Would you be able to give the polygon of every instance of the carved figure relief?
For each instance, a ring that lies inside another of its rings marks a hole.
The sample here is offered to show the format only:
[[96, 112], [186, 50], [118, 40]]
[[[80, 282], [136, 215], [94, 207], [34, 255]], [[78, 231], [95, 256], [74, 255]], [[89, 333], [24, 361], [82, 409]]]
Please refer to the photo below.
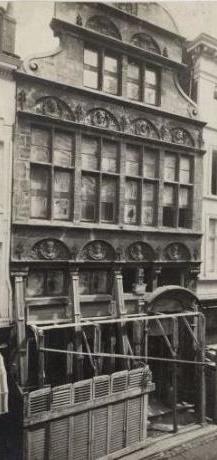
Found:
[[149, 137], [157, 139], [159, 138], [158, 132], [156, 128], [148, 121], [144, 119], [138, 119], [133, 122], [133, 132], [137, 135], [139, 135], [145, 137]]
[[87, 244], [84, 248], [82, 252], [82, 258], [89, 260], [100, 261], [109, 260], [113, 260], [114, 258], [114, 251], [112, 247], [107, 243], [99, 240], [98, 242], [98, 240]]
[[182, 128], [175, 128], [173, 129], [172, 130], [172, 142], [179, 144], [190, 146], [194, 146], [194, 144], [193, 140], [191, 136], [187, 131]]
[[84, 121], [85, 117], [85, 112], [84, 107], [80, 104], [78, 104], [75, 109], [74, 111], [75, 115], [75, 118], [77, 122], [82, 123]]
[[160, 129], [160, 137], [163, 141], [167, 142], [171, 142], [172, 140], [172, 138], [170, 130], [167, 126], [163, 125], [162, 125]]
[[124, 113], [123, 113], [120, 118], [120, 126], [122, 131], [125, 132], [129, 131], [130, 129], [130, 120], [128, 116]]
[[143, 33], [140, 33], [136, 34], [132, 37], [130, 42], [134, 45], [143, 49], [147, 51], [159, 54], [161, 54], [160, 49], [158, 45], [155, 41], [150, 35]]
[[64, 102], [57, 98], [49, 96], [47, 96], [38, 100], [34, 108], [36, 113], [66, 120], [72, 120], [74, 119], [73, 114], [70, 108]]
[[153, 260], [153, 251], [151, 247], [145, 243], [141, 242], [136, 242], [129, 246], [128, 251], [127, 250], [130, 259], [137, 261], [149, 261]]
[[106, 17], [102, 16], [95, 16], [90, 18], [89, 18], [86, 24], [86, 27], [94, 30], [105, 35], [111, 36], [117, 39], [121, 40], [122, 38], [120, 33], [118, 29], [115, 24]]
[[90, 111], [87, 115], [85, 120], [87, 124], [90, 124], [96, 126], [100, 128], [107, 129], [119, 130], [119, 125], [117, 121], [113, 115], [109, 112], [103, 109], [99, 108], [98, 109], [94, 109]]
[[60, 241], [52, 239], [47, 239], [45, 240], [39, 241], [39, 242], [35, 244], [32, 250], [32, 258], [46, 259], [48, 260], [65, 259], [69, 259], [69, 254], [68, 250], [64, 244]]
[[170, 243], [172, 244], [168, 245], [165, 251], [165, 258], [171, 260], [175, 261], [188, 260], [190, 259], [190, 255], [188, 250], [186, 246], [180, 243]]
[[19, 92], [17, 96], [17, 100], [18, 106], [20, 109], [20, 110], [24, 110], [24, 108], [26, 101], [26, 94], [24, 90], [23, 90], [19, 91]]

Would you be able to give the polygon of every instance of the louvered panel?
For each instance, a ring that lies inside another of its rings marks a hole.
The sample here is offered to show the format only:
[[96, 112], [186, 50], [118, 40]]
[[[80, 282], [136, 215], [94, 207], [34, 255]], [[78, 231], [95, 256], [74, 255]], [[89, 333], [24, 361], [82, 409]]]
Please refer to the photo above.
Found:
[[83, 412], [73, 417], [73, 426], [74, 424], [73, 436], [72, 440], [73, 460], [88, 460], [89, 456], [89, 435], [90, 425], [89, 418], [90, 420], [89, 413], [90, 412]]
[[123, 371], [119, 372], [112, 374], [111, 378], [112, 392], [113, 393], [121, 392], [127, 389], [128, 387], [128, 371]]
[[107, 453], [107, 446], [108, 424], [108, 406], [104, 406], [93, 411], [93, 440], [94, 438], [93, 446], [93, 458], [96, 459], [100, 458], [106, 455]]
[[30, 416], [38, 414], [45, 411], [49, 411], [50, 409], [50, 398], [51, 392], [50, 388], [44, 388], [46, 389], [39, 390], [32, 392], [29, 395], [28, 408], [28, 416]]
[[27, 436], [28, 448], [28, 460], [47, 460], [48, 458], [48, 454], [46, 446], [46, 427], [44, 426], [30, 431], [29, 431]]
[[114, 452], [123, 448], [125, 444], [125, 407], [126, 403], [125, 402], [121, 402], [112, 405], [111, 429], [110, 447], [109, 451]]
[[53, 388], [52, 395], [51, 410], [55, 410], [72, 404], [72, 385], [70, 384], [66, 385], [64, 385], [57, 387]]
[[129, 399], [128, 401], [127, 422], [127, 446], [128, 446], [135, 443], [140, 441], [141, 439], [141, 421], [142, 401], [142, 397], [135, 397], [137, 398]]
[[102, 397], [107, 396], [110, 394], [110, 380], [109, 376], [101, 376], [93, 379], [93, 398], [98, 398]]
[[49, 460], [68, 460], [69, 456], [69, 452], [70, 426], [70, 418], [68, 417], [63, 419], [62, 419], [51, 422], [50, 427], [50, 453]]
[[140, 369], [135, 369], [129, 372], [129, 380], [128, 384], [129, 388], [132, 388], [143, 387], [145, 383], [145, 375], [144, 368], [138, 368]]
[[86, 402], [92, 399], [92, 379], [89, 380], [77, 382], [72, 386], [73, 396], [73, 402], [75, 403], [79, 403]]

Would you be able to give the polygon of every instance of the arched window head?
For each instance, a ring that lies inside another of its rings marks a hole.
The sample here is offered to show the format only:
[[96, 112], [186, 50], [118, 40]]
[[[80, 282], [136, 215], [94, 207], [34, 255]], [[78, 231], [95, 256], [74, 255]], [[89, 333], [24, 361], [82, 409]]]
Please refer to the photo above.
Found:
[[105, 35], [111, 36], [117, 39], [121, 40], [122, 38], [120, 33], [118, 29], [115, 24], [106, 17], [102, 16], [95, 16], [90, 18], [89, 18], [86, 24], [86, 27], [94, 30]]
[[131, 44], [144, 49], [153, 53], [161, 54], [160, 49], [158, 45], [153, 39], [150, 35], [142, 33], [137, 33], [139, 34], [135, 34], [131, 39]]

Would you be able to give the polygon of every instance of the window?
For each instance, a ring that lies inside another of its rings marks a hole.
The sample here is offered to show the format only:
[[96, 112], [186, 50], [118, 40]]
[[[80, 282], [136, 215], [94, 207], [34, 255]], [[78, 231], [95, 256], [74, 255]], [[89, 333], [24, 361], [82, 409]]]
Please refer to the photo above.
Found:
[[79, 290], [81, 295], [100, 294], [106, 294], [110, 292], [110, 284], [109, 275], [107, 271], [103, 270], [96, 270], [92, 271], [80, 271], [79, 278]]
[[217, 219], [209, 219], [208, 243], [207, 248], [207, 254], [206, 258], [207, 262], [207, 271], [210, 273], [216, 273], [217, 271], [217, 256], [216, 258], [217, 250]]
[[[119, 147], [118, 143], [105, 138], [97, 138], [90, 136], [82, 136], [81, 147], [82, 151], [81, 155], [82, 159], [82, 185], [81, 196], [82, 202], [81, 215], [81, 219], [88, 221], [99, 221], [111, 223], [115, 223], [117, 216], [118, 177], [119, 163], [118, 157]], [[87, 171], [94, 170], [94, 175]]]
[[43, 270], [45, 269], [37, 270], [32, 269], [28, 276], [26, 293], [27, 297], [53, 296], [66, 295], [67, 291], [66, 274], [61, 270]]
[[74, 140], [72, 135], [64, 132], [41, 128], [33, 126], [31, 132], [31, 169], [30, 173], [31, 185], [31, 218], [66, 220], [71, 219], [72, 207], [72, 191], [74, 156]]
[[189, 228], [191, 227], [192, 213], [192, 160], [190, 156], [175, 154], [170, 152], [166, 152], [164, 158], [164, 185], [163, 208], [163, 226]]
[[213, 151], [212, 154], [212, 163], [211, 180], [211, 192], [213, 195], [217, 195], [217, 151]]
[[98, 51], [93, 49], [85, 48], [84, 51], [84, 73], [83, 82], [84, 86], [95, 89], [102, 90], [108, 93], [116, 95], [119, 93], [119, 80], [118, 76], [119, 64], [118, 58], [109, 54], [104, 51]]
[[[127, 144], [126, 149], [126, 175], [129, 177], [126, 179], [125, 196], [125, 223], [132, 224], [155, 225], [156, 217], [157, 188], [158, 178], [158, 152], [143, 146]], [[133, 176], [137, 176], [137, 180], [133, 180]]]
[[143, 101], [148, 104], [155, 105], [159, 105], [159, 73], [156, 69], [149, 67], [144, 64], [137, 64], [133, 62], [129, 61], [128, 63], [127, 76], [127, 95], [130, 99]]

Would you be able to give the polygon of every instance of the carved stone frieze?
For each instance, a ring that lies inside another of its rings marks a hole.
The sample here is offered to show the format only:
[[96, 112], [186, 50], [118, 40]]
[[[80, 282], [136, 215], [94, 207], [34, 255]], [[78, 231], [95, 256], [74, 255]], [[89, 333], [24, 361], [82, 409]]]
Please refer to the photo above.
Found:
[[161, 140], [165, 141], [166, 142], [172, 142], [172, 136], [170, 130], [166, 125], [162, 125], [160, 129], [160, 136]]
[[96, 108], [98, 109], [94, 109], [90, 110], [86, 116], [85, 121], [88, 124], [93, 125], [100, 128], [106, 129], [117, 130], [115, 131], [120, 130], [118, 121], [116, 119], [110, 112], [101, 108]]
[[190, 254], [188, 249], [184, 244], [180, 243], [172, 243], [168, 245], [165, 250], [164, 255], [167, 260], [176, 261], [189, 260], [190, 258]]
[[86, 260], [99, 261], [109, 261], [114, 260], [115, 253], [114, 252], [113, 248], [107, 243], [103, 241], [97, 240], [87, 244], [83, 249], [81, 255], [82, 259]]
[[44, 115], [51, 117], [58, 118], [66, 120], [73, 121], [74, 119], [73, 113], [66, 103], [59, 99], [55, 97], [50, 96], [46, 96], [46, 97], [41, 98], [37, 101], [35, 106], [34, 109], [36, 113]]
[[116, 260], [119, 261], [125, 259], [125, 252], [123, 247], [121, 246], [120, 246], [116, 248], [115, 252]]
[[175, 144], [180, 144], [188, 146], [194, 146], [194, 142], [192, 137], [188, 131], [180, 127], [176, 127], [171, 130], [172, 138], [172, 142], [177, 143]]
[[56, 260], [59, 259], [69, 259], [70, 257], [69, 252], [66, 246], [60, 241], [53, 239], [46, 239], [40, 241], [36, 243], [32, 249], [31, 254], [31, 258], [36, 259]]
[[148, 244], [141, 242], [138, 242], [131, 244], [128, 248], [127, 252], [129, 259], [136, 261], [150, 261], [154, 259], [154, 253], [152, 249]]
[[138, 119], [132, 122], [132, 130], [134, 134], [139, 135], [145, 137], [153, 138], [158, 139], [159, 137], [158, 131], [157, 130], [152, 123], [144, 119]]
[[75, 107], [74, 111], [75, 119], [78, 123], [83, 123], [85, 119], [85, 112], [86, 114], [84, 107], [80, 104], [79, 104]]

